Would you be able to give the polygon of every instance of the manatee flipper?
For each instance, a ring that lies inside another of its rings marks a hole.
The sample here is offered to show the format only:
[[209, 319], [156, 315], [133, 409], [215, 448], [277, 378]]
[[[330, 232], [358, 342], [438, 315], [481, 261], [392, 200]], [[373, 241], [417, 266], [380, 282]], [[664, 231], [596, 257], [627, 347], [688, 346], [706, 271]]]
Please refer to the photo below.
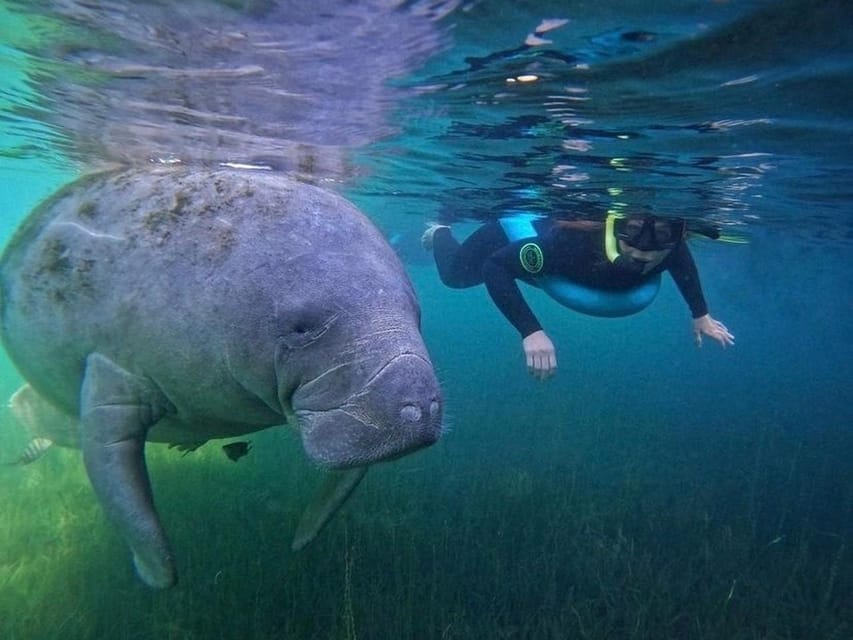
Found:
[[367, 472], [368, 466], [363, 466], [339, 472], [330, 472], [321, 484], [303, 514], [298, 525], [292, 544], [293, 551], [300, 550], [313, 540], [320, 531], [331, 519], [336, 512], [346, 501]]
[[81, 391], [82, 446], [84, 462], [92, 485], [107, 515], [117, 526], [132, 550], [135, 567], [141, 579], [152, 588], [166, 588], [177, 582], [173, 557], [155, 509], [144, 457], [144, 446], [147, 430], [168, 411], [169, 403], [149, 380], [130, 373], [98, 353], [87, 356]]

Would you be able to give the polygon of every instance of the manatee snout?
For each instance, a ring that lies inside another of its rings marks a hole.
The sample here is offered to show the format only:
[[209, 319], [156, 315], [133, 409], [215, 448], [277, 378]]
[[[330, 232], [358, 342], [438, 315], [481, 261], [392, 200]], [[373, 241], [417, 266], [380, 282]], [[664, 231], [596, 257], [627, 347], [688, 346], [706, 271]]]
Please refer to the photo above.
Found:
[[441, 435], [443, 406], [439, 385], [431, 363], [422, 355], [405, 353], [395, 357], [384, 366], [355, 393], [338, 407], [322, 411], [297, 409], [305, 451], [312, 460], [325, 467], [341, 469], [393, 459], [435, 443]]
[[[441, 435], [442, 403], [438, 382], [431, 364], [422, 357], [414, 354], [405, 354], [394, 359], [366, 386], [367, 402], [380, 415], [384, 415], [391, 426], [390, 450], [383, 454], [383, 459], [396, 456], [435, 443]], [[393, 432], [398, 434], [398, 438], [394, 437]]]

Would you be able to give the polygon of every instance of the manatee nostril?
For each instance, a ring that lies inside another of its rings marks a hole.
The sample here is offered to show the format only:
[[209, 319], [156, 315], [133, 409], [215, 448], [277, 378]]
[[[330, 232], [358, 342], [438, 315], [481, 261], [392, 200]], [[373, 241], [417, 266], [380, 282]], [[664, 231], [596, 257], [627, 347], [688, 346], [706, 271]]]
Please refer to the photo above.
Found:
[[422, 412], [420, 408], [411, 404], [406, 404], [400, 411], [401, 419], [405, 422], [416, 423], [420, 421], [422, 416]]
[[440, 410], [440, 403], [434, 400], [430, 404], [429, 410], [430, 416], [434, 417], [438, 414]]

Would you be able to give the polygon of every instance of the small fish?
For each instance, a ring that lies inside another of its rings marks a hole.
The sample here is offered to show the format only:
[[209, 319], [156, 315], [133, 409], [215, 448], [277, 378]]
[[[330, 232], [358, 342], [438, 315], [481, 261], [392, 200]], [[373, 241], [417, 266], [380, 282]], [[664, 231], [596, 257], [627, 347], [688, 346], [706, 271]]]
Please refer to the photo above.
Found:
[[44, 455], [47, 450], [54, 444], [51, 439], [40, 437], [36, 437], [31, 440], [18, 458], [9, 464], [12, 465], [27, 465], [35, 461]]
[[223, 451], [224, 451], [229, 459], [236, 462], [238, 460], [242, 457], [248, 454], [251, 449], [251, 442], [239, 441], [237, 442], [233, 442], [222, 446]]

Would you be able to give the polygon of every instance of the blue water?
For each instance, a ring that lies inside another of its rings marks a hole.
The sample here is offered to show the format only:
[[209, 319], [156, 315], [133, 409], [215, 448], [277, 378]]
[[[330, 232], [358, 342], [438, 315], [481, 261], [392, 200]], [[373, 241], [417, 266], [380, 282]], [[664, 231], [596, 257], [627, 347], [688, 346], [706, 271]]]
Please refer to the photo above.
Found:
[[[155, 491], [178, 554], [182, 581], [175, 591], [152, 595], [134, 580], [123, 546], [97, 510], [74, 451], [54, 451], [31, 467], [0, 467], [0, 638], [846, 638], [853, 635], [853, 409], [853, 279], [853, 163], [853, 10], [846, 1], [467, 2], [344, 3], [190, 2], [175, 8], [154, 3], [5, 2], [0, 5], [0, 235], [4, 242], [40, 198], [89, 168], [117, 162], [253, 163], [296, 174], [347, 194], [377, 223], [401, 255], [422, 301], [423, 333], [445, 391], [449, 431], [435, 447], [375, 470], [321, 538], [301, 556], [287, 545], [314, 478], [294, 439], [272, 431], [257, 437], [252, 454], [234, 465], [214, 452], [183, 458], [164, 451], [151, 460]], [[480, 289], [445, 289], [419, 239], [427, 221], [452, 224], [460, 237], [509, 209], [569, 217], [594, 216], [613, 208], [706, 219], [720, 226], [729, 242], [697, 239], [691, 244], [710, 309], [736, 335], [735, 347], [693, 346], [689, 312], [669, 279], [650, 309], [625, 319], [596, 319], [569, 312], [535, 289], [523, 292], [556, 345], [560, 371], [544, 384], [526, 375], [519, 337]], [[27, 437], [5, 413], [0, 418], [0, 459], [14, 459]], [[21, 380], [3, 359], [0, 395], [9, 397]], [[538, 35], [549, 43], [522, 45], [548, 19], [568, 22]]]

